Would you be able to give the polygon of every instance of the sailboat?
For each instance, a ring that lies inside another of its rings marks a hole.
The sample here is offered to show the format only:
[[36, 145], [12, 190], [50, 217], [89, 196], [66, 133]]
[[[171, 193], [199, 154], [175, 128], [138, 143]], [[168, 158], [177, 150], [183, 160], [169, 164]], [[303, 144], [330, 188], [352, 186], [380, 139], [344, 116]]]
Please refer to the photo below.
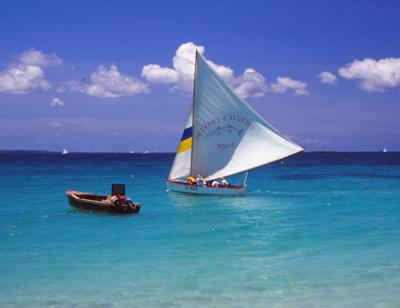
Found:
[[[246, 189], [247, 171], [278, 160], [302, 151], [301, 147], [279, 132], [254, 111], [210, 66], [200, 53], [196, 50], [193, 97], [192, 104], [186, 123], [167, 182], [169, 191], [198, 194], [227, 195], [239, 195], [245, 193]], [[186, 179], [190, 176], [195, 177], [199, 175], [208, 183], [219, 178], [238, 174], [246, 173], [243, 182], [239, 185], [221, 185], [215, 186], [190, 184]]]
[[63, 155], [65, 155], [69, 153], [67, 149], [65, 148], [64, 147], [61, 153]]

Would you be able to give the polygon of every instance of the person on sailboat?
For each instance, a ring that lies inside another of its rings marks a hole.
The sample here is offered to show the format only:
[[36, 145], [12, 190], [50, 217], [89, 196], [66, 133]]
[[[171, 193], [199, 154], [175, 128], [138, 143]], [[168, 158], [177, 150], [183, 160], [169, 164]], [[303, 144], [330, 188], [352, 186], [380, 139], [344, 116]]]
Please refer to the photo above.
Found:
[[195, 185], [197, 184], [195, 178], [191, 176], [188, 176], [187, 179], [187, 184]]
[[230, 186], [229, 182], [222, 176], [221, 179], [221, 184], [224, 186]]
[[203, 177], [199, 174], [196, 179], [196, 182], [198, 186], [206, 186], [206, 182]]
[[211, 183], [211, 186], [214, 187], [218, 187], [219, 186], [219, 182], [217, 180], [213, 180]]

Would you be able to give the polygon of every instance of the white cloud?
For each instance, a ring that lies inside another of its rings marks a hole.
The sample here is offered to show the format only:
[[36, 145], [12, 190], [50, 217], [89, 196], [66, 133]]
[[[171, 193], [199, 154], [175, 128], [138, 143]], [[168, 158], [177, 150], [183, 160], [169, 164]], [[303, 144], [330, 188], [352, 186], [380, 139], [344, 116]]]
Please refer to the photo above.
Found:
[[50, 103], [50, 106], [55, 107], [59, 106], [60, 107], [64, 106], [64, 103], [60, 98], [56, 97], [57, 98], [53, 98]]
[[271, 85], [271, 88], [273, 92], [278, 93], [285, 93], [289, 90], [293, 91], [295, 95], [308, 95], [309, 93], [306, 88], [307, 88], [307, 84], [304, 82], [297, 80], [292, 79], [288, 77], [278, 77], [275, 83]]
[[177, 72], [173, 69], [165, 67], [161, 67], [157, 64], [150, 64], [143, 67], [141, 76], [145, 78], [150, 82], [155, 83], [160, 83], [167, 84], [176, 83], [178, 80], [178, 76]]
[[[157, 64], [148, 64], [143, 67], [141, 76], [150, 82], [155, 83], [171, 84], [174, 85], [173, 90], [177, 90], [186, 93], [190, 93], [193, 88], [193, 83], [195, 63], [195, 53], [196, 49], [203, 55], [205, 51], [204, 46], [196, 45], [190, 41], [179, 46], [172, 60], [172, 68], [162, 67]], [[267, 85], [264, 77], [253, 69], [247, 69], [242, 75], [235, 77], [233, 69], [227, 66], [217, 64], [207, 59], [208, 64], [226, 81], [234, 87], [242, 97], [260, 97], [264, 95], [267, 90]]]
[[63, 60], [53, 53], [49, 54], [46, 54], [38, 50], [32, 49], [20, 54], [17, 58], [17, 62], [12, 64], [4, 70], [0, 72], [0, 92], [12, 94], [24, 94], [36, 90], [47, 90], [51, 87], [45, 77], [43, 68], [47, 66], [58, 66], [62, 64]]
[[38, 50], [32, 49], [31, 49], [22, 53], [18, 58], [19, 62], [20, 62], [27, 65], [32, 65], [41, 67], [52, 66], [59, 66], [63, 64], [63, 60], [55, 54], [54, 53], [50, 53], [46, 54]]
[[196, 49], [202, 54], [204, 51], [204, 47], [196, 45], [190, 42], [180, 45], [176, 52], [172, 60], [173, 68], [163, 67], [157, 64], [148, 64], [143, 67], [141, 76], [150, 82], [154, 83], [171, 84], [175, 85], [173, 89], [177, 89], [185, 93], [190, 92], [193, 88], [193, 82], [195, 63], [195, 57], [194, 57]]
[[37, 66], [21, 64], [16, 64], [18, 65], [13, 65], [4, 70], [0, 72], [0, 92], [8, 93], [13, 94], [23, 94], [37, 89], [46, 90], [50, 88], [49, 82], [45, 79], [43, 69]]
[[97, 70], [90, 75], [91, 82], [89, 84], [78, 82], [70, 82], [69, 85], [70, 90], [101, 98], [112, 98], [124, 96], [131, 96], [142, 93], [148, 93], [149, 91], [146, 84], [137, 79], [133, 76], [123, 75], [119, 72], [116, 65], [112, 65], [108, 68], [104, 66], [99, 66]]
[[332, 73], [327, 71], [324, 71], [319, 74], [318, 74], [317, 78], [319, 79], [321, 83], [329, 84], [333, 84], [336, 83], [337, 76]]
[[368, 58], [361, 60], [355, 60], [352, 62], [339, 69], [339, 75], [347, 79], [357, 79], [361, 88], [369, 92], [379, 91], [383, 91], [387, 89], [400, 86], [400, 58], [387, 58], [378, 60]]
[[250, 98], [256, 98], [264, 96], [268, 89], [267, 84], [264, 77], [259, 73], [253, 69], [249, 68], [248, 67], [242, 75], [238, 77], [235, 81], [238, 85], [236, 89], [237, 94], [244, 98], [252, 97]]

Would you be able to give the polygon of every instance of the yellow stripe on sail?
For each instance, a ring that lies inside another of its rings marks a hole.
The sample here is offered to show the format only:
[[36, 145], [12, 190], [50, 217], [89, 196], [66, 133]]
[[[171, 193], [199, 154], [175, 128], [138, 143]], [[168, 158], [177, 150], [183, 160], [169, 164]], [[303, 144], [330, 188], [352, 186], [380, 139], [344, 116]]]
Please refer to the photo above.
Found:
[[188, 150], [191, 149], [192, 145], [192, 137], [191, 137], [189, 138], [188, 138], [180, 142], [177, 152], [178, 155], [180, 153]]

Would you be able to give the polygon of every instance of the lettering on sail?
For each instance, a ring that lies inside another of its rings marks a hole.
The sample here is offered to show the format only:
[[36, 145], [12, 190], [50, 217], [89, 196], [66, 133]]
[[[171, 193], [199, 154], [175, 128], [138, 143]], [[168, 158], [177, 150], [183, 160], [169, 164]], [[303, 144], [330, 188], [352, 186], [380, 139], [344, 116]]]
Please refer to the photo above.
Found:
[[[240, 137], [246, 129], [253, 129], [254, 127], [252, 123], [245, 117], [237, 115], [227, 114], [221, 117], [216, 117], [209, 120], [205, 123], [200, 123], [198, 127], [195, 127], [195, 131], [194, 138], [198, 140], [202, 137], [207, 137], [218, 136], [225, 133], [232, 133]], [[234, 147], [230, 141], [225, 144], [230, 146], [221, 147], [218, 148], [222, 149]], [[239, 123], [240, 128], [236, 127]]]
[[219, 144], [217, 144], [217, 148], [220, 150], [226, 150], [232, 148], [236, 147], [235, 146], [235, 143], [233, 142], [229, 143]]

